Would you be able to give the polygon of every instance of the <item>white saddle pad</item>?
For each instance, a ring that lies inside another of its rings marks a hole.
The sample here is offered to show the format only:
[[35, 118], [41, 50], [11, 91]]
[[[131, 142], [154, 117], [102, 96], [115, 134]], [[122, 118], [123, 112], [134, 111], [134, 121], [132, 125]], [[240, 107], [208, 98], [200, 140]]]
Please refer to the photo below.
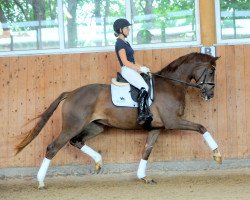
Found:
[[[116, 82], [116, 80], [112, 79], [111, 88], [111, 92], [112, 100], [113, 104], [117, 106], [130, 107], [138, 107], [138, 103], [133, 100], [131, 96], [130, 89], [130, 85], [125, 83], [126, 84], [115, 84]], [[149, 101], [148, 104], [151, 105], [152, 103], [152, 101], [149, 97]], [[153, 93], [154, 92], [151, 92], [151, 98]]]

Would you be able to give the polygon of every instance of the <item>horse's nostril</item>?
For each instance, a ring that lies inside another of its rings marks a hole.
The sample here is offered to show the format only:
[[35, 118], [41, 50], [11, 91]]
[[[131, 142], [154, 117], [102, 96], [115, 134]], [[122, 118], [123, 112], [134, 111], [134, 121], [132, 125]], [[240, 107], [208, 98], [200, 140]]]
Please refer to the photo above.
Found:
[[207, 91], [207, 89], [206, 88], [202, 88], [201, 92], [204, 93], [208, 92]]

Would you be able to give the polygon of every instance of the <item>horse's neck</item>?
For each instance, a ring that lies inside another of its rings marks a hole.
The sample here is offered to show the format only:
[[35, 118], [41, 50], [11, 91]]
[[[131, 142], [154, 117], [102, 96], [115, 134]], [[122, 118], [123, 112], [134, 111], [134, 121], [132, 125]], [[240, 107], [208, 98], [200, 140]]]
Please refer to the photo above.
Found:
[[193, 68], [194, 65], [192, 64], [182, 64], [182, 65], [178, 67], [178, 69], [174, 72], [167, 72], [167, 76], [181, 81], [188, 82], [188, 84], [191, 80], [191, 76]]

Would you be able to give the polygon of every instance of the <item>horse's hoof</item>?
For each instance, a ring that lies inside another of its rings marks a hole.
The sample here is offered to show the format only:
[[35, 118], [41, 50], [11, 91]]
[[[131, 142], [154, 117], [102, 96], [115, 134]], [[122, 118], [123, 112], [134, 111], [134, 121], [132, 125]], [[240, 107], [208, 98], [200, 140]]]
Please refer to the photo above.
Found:
[[140, 179], [146, 184], [157, 184], [157, 182], [152, 179], [148, 178], [149, 177], [145, 177]]
[[102, 161], [100, 161], [96, 163], [95, 166], [95, 173], [98, 174], [99, 174], [100, 171], [102, 167]]
[[222, 157], [220, 156], [213, 156], [214, 160], [219, 164], [222, 164]]
[[41, 190], [45, 190], [46, 189], [44, 183], [42, 182], [40, 183], [39, 184], [38, 189]]
[[215, 149], [213, 158], [218, 164], [222, 164], [222, 157], [219, 151], [217, 149], [216, 151]]

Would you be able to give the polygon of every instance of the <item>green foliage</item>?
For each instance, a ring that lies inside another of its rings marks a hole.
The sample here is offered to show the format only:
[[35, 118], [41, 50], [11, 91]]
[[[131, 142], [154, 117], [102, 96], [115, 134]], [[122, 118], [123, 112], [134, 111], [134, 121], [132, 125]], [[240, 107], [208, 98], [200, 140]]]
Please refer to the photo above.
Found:
[[[192, 25], [192, 31], [195, 32], [195, 0], [131, 0], [131, 9], [134, 20], [135, 28], [137, 24], [138, 29], [143, 29], [148, 30], [157, 29], [161, 31], [160, 35], [155, 35], [152, 37], [161, 37], [160, 42], [165, 42], [166, 28], [173, 27], [180, 27], [188, 25]], [[102, 31], [105, 38], [105, 45], [108, 45], [108, 40], [106, 36], [112, 32], [112, 25], [115, 19], [119, 17], [125, 17], [126, 15], [125, 0], [63, 0], [64, 8], [68, 10], [73, 17], [71, 18], [65, 15], [65, 30], [68, 30], [68, 42], [71, 41], [70, 47], [83, 46], [81, 43], [90, 42], [90, 46], [96, 42], [90, 41], [81, 41], [77, 39], [78, 35], [77, 31], [79, 27], [89, 26], [89, 24], [96, 23], [98, 29], [102, 29], [104, 30], [97, 30], [99, 35]], [[9, 27], [13, 31], [22, 31], [25, 35], [25, 31], [37, 29], [38, 31], [37, 25], [32, 24], [28, 25], [20, 22], [36, 22], [40, 20], [50, 21], [57, 20], [58, 17], [57, 0], [0, 0], [0, 8], [3, 13], [0, 13], [0, 22], [5, 23], [6, 19]], [[234, 11], [250, 11], [250, 5], [249, 0], [220, 0], [221, 11], [225, 11], [230, 14], [225, 17], [223, 27], [230, 27], [235, 26], [234, 19], [235, 21]], [[150, 43], [151, 38], [149, 38], [143, 35], [144, 40], [143, 43]], [[241, 16], [236, 19], [250, 19], [246, 16]], [[58, 26], [57, 25], [44, 25], [43, 28], [45, 27]], [[97, 42], [93, 45], [99, 46], [104, 45]]]
[[[192, 23], [194, 19], [194, 15], [184, 15], [176, 16], [174, 17], [170, 14], [175, 12], [175, 13], [183, 11], [191, 11], [193, 14], [195, 5], [194, 4], [194, 0], [156, 0], [156, 6], [154, 12], [154, 13], [157, 17], [157, 21], [156, 22], [159, 27], [174, 27], [182, 25], [184, 25]], [[176, 24], [178, 19], [183, 19], [182, 22], [182, 24]]]
[[[5, 18], [7, 19], [7, 22], [13, 31], [25, 31], [34, 29], [34, 27], [30, 27], [25, 25], [21, 25], [17, 22], [22, 22], [37, 21], [35, 13], [36, 13], [40, 12], [39, 7], [40, 6], [34, 6], [34, 0], [0, 0], [2, 10], [3, 10]], [[46, 20], [55, 19], [57, 18], [56, 9], [57, 4], [57, 0], [40, 0], [40, 3], [45, 3], [45, 13], [42, 13]], [[0, 21], [4, 21], [1, 18]]]
[[[34, 3], [36, 1], [32, 0], [0, 0], [0, 3], [2, 8], [4, 12], [5, 17], [7, 18], [9, 23], [19, 22], [28, 21], [33, 21], [38, 19], [35, 19], [35, 11], [36, 13], [39, 8], [35, 8]], [[57, 0], [40, 0], [40, 2], [44, 2], [45, 4], [45, 13], [46, 19], [56, 19], [56, 12]]]
[[[176, 20], [184, 17], [183, 16], [177, 17], [172, 17], [168, 14], [172, 12], [184, 11], [182, 10], [194, 11], [194, 0], [153, 0], [152, 9], [152, 14], [155, 14], [157, 19], [155, 23], [161, 27], [163, 23], [167, 27], [171, 26], [175, 26]], [[34, 13], [36, 10], [33, 4], [35, 0], [0, 0], [0, 4], [9, 23], [28, 21], [36, 21]], [[125, 0], [116, 1], [118, 0], [101, 0], [99, 12], [103, 18], [107, 13], [109, 17], [116, 16], [125, 16]], [[250, 10], [250, 5], [249, 0], [221, 0], [220, 3], [222, 11], [231, 11], [232, 9], [239, 10]], [[92, 7], [94, 8], [97, 0], [64, 0], [65, 7], [68, 7], [73, 1], [77, 1], [77, 7], [78, 11], [77, 16], [82, 17], [86, 16], [86, 12], [83, 8], [88, 5], [92, 4]], [[45, 2], [45, 18], [48, 20], [57, 18], [57, 0], [39, 0]], [[147, 0], [135, 0], [131, 2], [133, 3], [136, 11], [136, 15], [140, 16], [145, 14], [145, 8]], [[193, 19], [188, 15], [183, 23], [189, 24]], [[93, 9], [88, 14], [94, 15], [95, 9]]]
[[250, 10], [250, 5], [249, 0], [220, 0], [220, 4], [222, 12], [223, 11], [230, 11], [231, 9], [240, 10]]
[[226, 12], [228, 15], [224, 17], [225, 16], [222, 16], [223, 24], [222, 22], [222, 27], [225, 28], [234, 27], [236, 26], [235, 21], [237, 19], [249, 19], [249, 16], [243, 16], [245, 15], [240, 16], [236, 16], [235, 13], [235, 12], [240, 11], [246, 11], [250, 12], [250, 5], [249, 0], [227, 0], [223, 1], [221, 0], [220, 3], [221, 10], [222, 12]]

